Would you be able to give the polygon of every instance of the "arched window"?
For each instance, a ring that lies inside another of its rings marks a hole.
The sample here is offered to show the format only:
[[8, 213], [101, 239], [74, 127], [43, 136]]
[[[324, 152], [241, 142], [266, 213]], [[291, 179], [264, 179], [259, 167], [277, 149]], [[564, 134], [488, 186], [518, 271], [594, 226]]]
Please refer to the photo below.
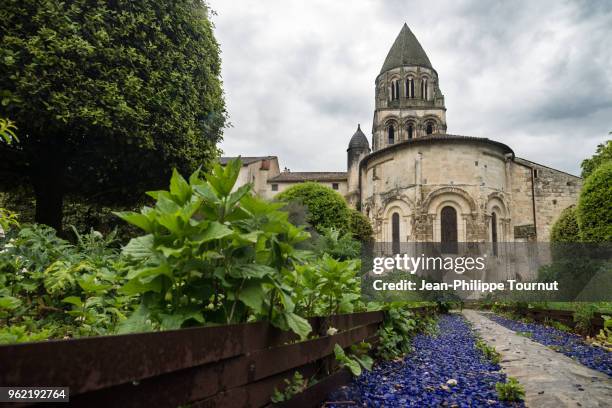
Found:
[[497, 226], [497, 216], [495, 212], [492, 212], [491, 217], [491, 235], [492, 243], [493, 255], [497, 256], [498, 250], [497, 243], [498, 241]]
[[421, 93], [422, 97], [424, 100], [428, 100], [428, 82], [427, 78], [423, 78], [421, 82]]
[[389, 145], [394, 144], [395, 140], [394, 129], [394, 127], [391, 123], [388, 128], [388, 143]]
[[392, 226], [392, 241], [393, 253], [395, 254], [400, 252], [400, 217], [398, 213], [393, 213], [391, 222]]
[[457, 253], [457, 213], [454, 207], [446, 206], [441, 211], [441, 235], [442, 253]]
[[391, 82], [391, 99], [393, 100], [397, 100], [399, 99], [400, 91], [399, 93], [400, 87], [400, 81], [398, 80], [394, 80], [392, 81]]
[[412, 139], [414, 136], [414, 131], [413, 124], [409, 124], [407, 130], [408, 135], [408, 139]]
[[414, 98], [414, 79], [412, 78], [407, 78], [405, 84], [406, 84], [405, 89], [405, 93], [407, 98]]
[[426, 126], [426, 133], [427, 135], [431, 135], [433, 132], [433, 124], [432, 122], [428, 122]]

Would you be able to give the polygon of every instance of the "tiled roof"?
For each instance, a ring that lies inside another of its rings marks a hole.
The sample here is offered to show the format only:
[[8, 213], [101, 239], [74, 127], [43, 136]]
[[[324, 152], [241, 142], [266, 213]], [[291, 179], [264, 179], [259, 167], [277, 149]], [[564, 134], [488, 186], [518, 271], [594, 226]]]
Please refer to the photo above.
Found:
[[347, 172], [283, 172], [279, 174], [279, 175], [268, 180], [268, 182], [294, 182], [317, 181], [347, 181]]
[[[240, 158], [244, 166], [260, 161], [265, 160], [271, 160], [276, 158], [276, 156], [240, 156]], [[230, 160], [238, 158], [236, 157], [220, 157], [219, 161], [221, 165], [226, 165]]]
[[430, 60], [419, 42], [406, 24], [405, 23], [401, 30], [391, 48], [385, 60], [381, 70], [381, 73], [400, 66], [420, 66], [433, 69]]

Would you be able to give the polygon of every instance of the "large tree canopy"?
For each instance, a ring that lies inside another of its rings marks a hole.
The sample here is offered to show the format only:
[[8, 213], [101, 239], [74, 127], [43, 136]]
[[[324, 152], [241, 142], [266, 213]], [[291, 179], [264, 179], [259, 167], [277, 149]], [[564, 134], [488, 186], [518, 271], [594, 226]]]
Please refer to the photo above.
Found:
[[60, 227], [62, 201], [65, 194], [77, 194], [99, 202], [112, 202], [128, 200], [146, 190], [163, 186], [173, 166], [187, 174], [200, 165], [206, 166], [216, 155], [226, 117], [220, 75], [219, 47], [214, 37], [207, 6], [200, 0], [139, 0], [116, 0], [112, 1], [78, 0], [67, 2], [56, 0], [5, 0], [0, 11], [0, 101], [0, 117], [11, 117], [19, 132], [19, 143], [0, 144], [0, 179], [4, 184], [30, 182], [34, 189], [36, 198], [36, 221]]

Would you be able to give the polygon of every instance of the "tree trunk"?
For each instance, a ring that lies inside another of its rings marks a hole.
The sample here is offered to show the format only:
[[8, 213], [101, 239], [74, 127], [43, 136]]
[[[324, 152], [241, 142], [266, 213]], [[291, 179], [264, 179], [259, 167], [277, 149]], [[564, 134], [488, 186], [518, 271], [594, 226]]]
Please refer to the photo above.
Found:
[[64, 192], [64, 180], [66, 168], [65, 154], [59, 145], [53, 143], [48, 144], [44, 144], [37, 152], [33, 166], [33, 184], [35, 192], [36, 204], [35, 221], [53, 227], [61, 234], [62, 228], [63, 202]]

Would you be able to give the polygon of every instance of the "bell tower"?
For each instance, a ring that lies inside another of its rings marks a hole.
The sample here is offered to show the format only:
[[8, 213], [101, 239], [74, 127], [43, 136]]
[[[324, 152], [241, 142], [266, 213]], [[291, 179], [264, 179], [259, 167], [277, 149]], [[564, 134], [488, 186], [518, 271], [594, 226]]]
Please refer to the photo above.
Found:
[[445, 134], [447, 130], [444, 97], [439, 87], [438, 76], [422, 46], [405, 23], [387, 55], [380, 72], [375, 81], [375, 107], [372, 134], [372, 150], [375, 151], [409, 139]]

